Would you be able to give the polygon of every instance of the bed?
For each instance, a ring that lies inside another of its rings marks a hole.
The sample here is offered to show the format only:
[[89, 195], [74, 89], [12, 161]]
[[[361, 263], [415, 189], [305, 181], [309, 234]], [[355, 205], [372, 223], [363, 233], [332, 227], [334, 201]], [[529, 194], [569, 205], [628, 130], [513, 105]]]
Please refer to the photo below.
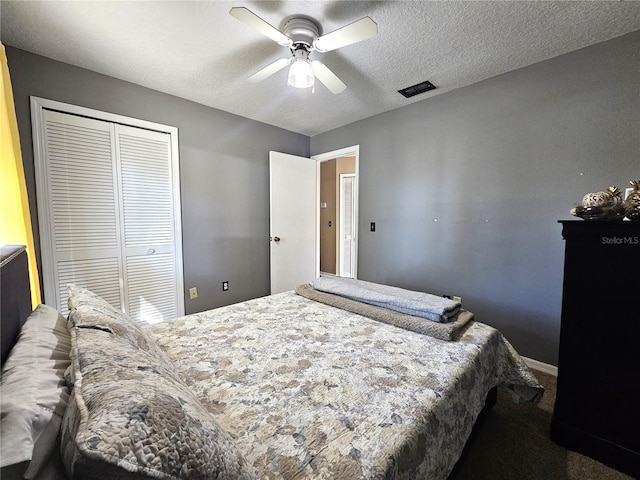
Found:
[[[496, 329], [471, 319], [449, 339], [436, 338], [308, 298], [303, 291], [282, 293], [150, 325], [139, 326], [88, 289], [70, 285], [70, 318], [41, 305], [28, 318], [3, 370], [2, 385], [3, 416], [2, 478], [40, 478], [311, 479], [445, 479], [450, 477], [478, 420], [491, 406], [498, 384], [508, 387], [516, 399], [537, 402], [543, 389], [514, 349]], [[54, 371], [46, 419], [36, 422], [22, 419], [18, 429], [27, 437], [23, 449], [10, 460], [4, 409], [10, 410], [18, 389], [7, 390], [12, 372], [22, 364], [20, 349], [35, 325], [50, 325], [45, 366], [27, 366], [32, 371]], [[20, 320], [6, 317], [3, 304], [2, 327]]]

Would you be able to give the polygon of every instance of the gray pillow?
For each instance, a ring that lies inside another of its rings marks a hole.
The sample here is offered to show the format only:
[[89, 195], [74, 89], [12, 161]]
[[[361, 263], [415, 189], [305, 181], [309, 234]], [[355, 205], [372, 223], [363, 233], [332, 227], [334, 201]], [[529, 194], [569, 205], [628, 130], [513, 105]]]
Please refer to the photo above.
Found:
[[127, 478], [192, 479], [254, 479], [254, 474], [228, 434], [220, 427], [215, 419], [198, 401], [195, 395], [178, 376], [172, 363], [164, 354], [156, 355], [160, 348], [123, 314], [114, 309], [108, 311], [103, 319], [97, 312], [104, 307], [102, 298], [91, 302], [85, 293], [80, 301], [72, 300], [69, 318], [71, 333], [71, 357], [75, 384], [62, 426], [61, 454], [67, 472], [72, 478], [93, 479]]
[[25, 322], [18, 339], [2, 369], [1, 392], [1, 413], [0, 440], [2, 447], [0, 463], [4, 470], [6, 466], [22, 463], [21, 469], [25, 469], [26, 478], [31, 478], [39, 472], [56, 449], [61, 421], [69, 399], [69, 390], [64, 381], [64, 373], [69, 365], [70, 337], [66, 321], [55, 308], [42, 304], [33, 311]]

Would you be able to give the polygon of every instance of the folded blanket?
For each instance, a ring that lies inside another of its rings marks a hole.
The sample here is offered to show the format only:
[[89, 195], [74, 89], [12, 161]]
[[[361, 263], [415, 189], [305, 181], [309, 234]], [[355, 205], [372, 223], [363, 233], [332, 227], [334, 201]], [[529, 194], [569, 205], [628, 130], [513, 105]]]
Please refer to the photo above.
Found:
[[313, 288], [324, 292], [342, 296], [350, 299], [407, 314], [421, 317], [438, 322], [449, 322], [457, 314], [461, 307], [460, 303], [440, 296], [384, 285], [354, 279], [338, 277], [320, 277], [311, 284]]
[[336, 295], [317, 290], [308, 284], [298, 286], [295, 290], [296, 293], [309, 299], [323, 303], [354, 313], [358, 314], [389, 324], [439, 339], [449, 341], [455, 339], [460, 331], [474, 318], [472, 313], [462, 309], [447, 323], [441, 323], [428, 320], [424, 318], [409, 315], [384, 308], [360, 302]]

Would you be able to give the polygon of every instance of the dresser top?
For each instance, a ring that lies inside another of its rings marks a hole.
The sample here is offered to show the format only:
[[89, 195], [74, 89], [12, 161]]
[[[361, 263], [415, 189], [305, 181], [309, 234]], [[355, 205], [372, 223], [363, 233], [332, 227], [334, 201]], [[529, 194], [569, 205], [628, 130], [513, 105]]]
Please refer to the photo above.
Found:
[[577, 219], [575, 220], [559, 220], [558, 222], [562, 224], [562, 235], [564, 239], [573, 238], [599, 238], [603, 236], [614, 237], [628, 238], [627, 243], [634, 245], [640, 245], [640, 222], [636, 221], [623, 221], [617, 220], [613, 221], [599, 220], [587, 220]]

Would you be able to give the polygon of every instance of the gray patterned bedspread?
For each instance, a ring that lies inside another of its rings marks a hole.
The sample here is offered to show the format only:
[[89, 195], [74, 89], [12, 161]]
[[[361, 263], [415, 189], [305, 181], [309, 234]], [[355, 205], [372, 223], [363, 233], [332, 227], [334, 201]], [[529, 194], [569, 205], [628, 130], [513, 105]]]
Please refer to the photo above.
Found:
[[497, 384], [505, 384], [524, 400], [538, 401], [543, 390], [519, 356], [496, 329], [473, 321], [458, 341], [447, 342], [379, 322], [286, 292], [144, 327], [175, 362], [184, 379], [195, 392], [205, 407], [212, 412], [262, 479], [445, 479], [453, 468], [489, 390]]

